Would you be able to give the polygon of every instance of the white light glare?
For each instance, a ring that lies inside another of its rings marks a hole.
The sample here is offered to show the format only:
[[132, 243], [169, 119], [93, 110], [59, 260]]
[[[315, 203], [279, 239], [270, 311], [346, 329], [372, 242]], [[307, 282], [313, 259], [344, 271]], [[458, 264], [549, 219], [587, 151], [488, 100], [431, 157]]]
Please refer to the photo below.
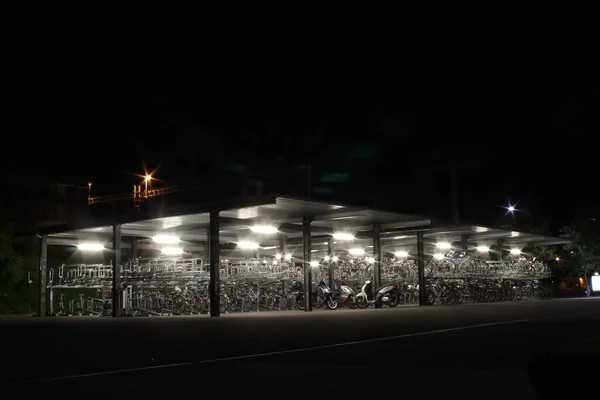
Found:
[[241, 241], [239, 242], [238, 243], [238, 247], [242, 249], [257, 249], [260, 247], [258, 243], [251, 242], [245, 241]]
[[356, 239], [355, 238], [353, 234], [347, 233], [338, 232], [333, 234], [333, 238], [337, 240], [344, 240], [348, 241]]
[[253, 232], [257, 233], [266, 234], [274, 234], [278, 232], [277, 228], [273, 226], [259, 225], [255, 225], [250, 228]]
[[368, 257], [370, 258], [367, 258], [367, 262], [372, 263], [376, 262], [374, 261], [376, 260], [372, 257]]
[[399, 251], [395, 253], [395, 256], [400, 258], [407, 257], [408, 257], [408, 252], [404, 251]]
[[311, 261], [310, 264], [311, 267], [318, 267], [319, 265], [318, 261]]
[[161, 249], [161, 252], [166, 255], [179, 255], [183, 253], [183, 249], [179, 248], [165, 248]]
[[482, 252], [489, 252], [490, 250], [490, 248], [486, 246], [478, 246], [476, 247], [477, 251]]
[[333, 262], [337, 262], [339, 260], [338, 256], [333, 256], [332, 259]]
[[437, 244], [436, 242], [436, 247], [442, 249], [449, 249], [451, 248], [451, 244], [446, 242], [438, 242]]
[[328, 255], [324, 257], [324, 261], [326, 261], [326, 262], [330, 261], [330, 255], [329, 257]]
[[365, 251], [362, 249], [354, 248], [356, 249], [350, 249], [349, 252], [350, 254], [355, 255], [364, 255]]
[[511, 254], [513, 255], [517, 255], [521, 254], [521, 250], [517, 248], [512, 248], [510, 251]]
[[438, 254], [434, 254], [433, 257], [438, 260], [442, 260], [444, 257], [444, 255], [440, 253], [436, 253]]
[[170, 244], [175, 244], [180, 242], [180, 238], [176, 237], [177, 236], [163, 235], [157, 235], [152, 238], [155, 243]]
[[79, 250], [86, 251], [100, 251], [104, 249], [103, 245], [99, 243], [82, 243], [77, 246]]
[[291, 254], [288, 253], [287, 255], [286, 253], [284, 257], [286, 261], [287, 259], [288, 261], [292, 259], [292, 254]]
[[278, 253], [275, 255], [276, 260], [277, 259], [281, 259], [282, 257], [282, 255]]

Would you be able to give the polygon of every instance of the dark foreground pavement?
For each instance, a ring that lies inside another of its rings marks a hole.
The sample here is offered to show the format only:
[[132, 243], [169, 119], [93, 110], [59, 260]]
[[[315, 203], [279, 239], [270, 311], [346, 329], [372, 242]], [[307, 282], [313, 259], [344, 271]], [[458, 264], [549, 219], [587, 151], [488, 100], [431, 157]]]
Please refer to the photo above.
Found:
[[[529, 377], [533, 356], [577, 339], [600, 335], [600, 299], [581, 299], [434, 307], [383, 309], [225, 315], [220, 318], [196, 317], [108, 318], [17, 318], [0, 320], [0, 335], [3, 342], [0, 393], [13, 393], [19, 397], [44, 396], [107, 398], [111, 399], [192, 397], [217, 395], [221, 398], [299, 398], [331, 396], [361, 396], [403, 398], [413, 395], [420, 399], [447, 397], [466, 399], [536, 399]], [[571, 375], [581, 369], [581, 375], [600, 375], [588, 358], [582, 358], [570, 365], [565, 360], [562, 364]], [[568, 382], [569, 394], [580, 383]], [[557, 394], [566, 383], [554, 382]]]

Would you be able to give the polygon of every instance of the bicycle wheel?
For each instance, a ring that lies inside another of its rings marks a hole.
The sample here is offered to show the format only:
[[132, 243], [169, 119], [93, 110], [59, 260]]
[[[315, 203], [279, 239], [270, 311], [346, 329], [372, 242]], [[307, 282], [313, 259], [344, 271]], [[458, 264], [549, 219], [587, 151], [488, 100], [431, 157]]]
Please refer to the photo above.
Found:
[[199, 314], [203, 312], [207, 307], [205, 304], [205, 300], [201, 297], [197, 295], [196, 295], [190, 300], [191, 306], [191, 312], [195, 314]]
[[253, 300], [251, 296], [245, 296], [242, 301], [242, 311], [245, 312], [249, 312], [253, 310], [254, 301]]
[[186, 309], [186, 303], [185, 298], [181, 295], [177, 295], [172, 298], [172, 308], [173, 313], [178, 314], [184, 314], [184, 313]]

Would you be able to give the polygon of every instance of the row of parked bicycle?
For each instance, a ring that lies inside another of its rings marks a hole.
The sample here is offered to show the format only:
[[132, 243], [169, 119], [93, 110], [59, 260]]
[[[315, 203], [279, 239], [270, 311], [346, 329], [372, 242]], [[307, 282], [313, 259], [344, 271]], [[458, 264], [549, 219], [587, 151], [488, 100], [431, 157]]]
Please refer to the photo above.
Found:
[[[551, 272], [547, 265], [541, 262], [523, 259], [517, 259], [497, 262], [471, 258], [458, 253], [439, 260], [427, 260], [425, 264], [425, 273], [427, 277], [436, 279], [525, 280], [543, 279], [549, 277]], [[158, 259], [134, 259], [123, 265], [121, 271], [121, 281], [136, 286], [165, 286], [174, 281], [199, 282], [208, 279], [209, 274], [207, 266], [200, 258], [187, 259], [181, 258], [160, 258]], [[264, 258], [234, 262], [222, 262], [220, 274], [223, 281], [256, 280], [302, 280], [304, 273], [302, 264], [291, 261]], [[110, 285], [112, 281], [112, 266], [100, 264], [65, 264], [56, 269], [49, 268], [48, 287], [99, 287]], [[328, 280], [330, 268], [333, 268], [333, 277], [338, 281], [353, 279], [363, 281], [372, 277], [374, 270], [372, 258], [355, 257], [334, 261], [321, 261], [312, 266], [313, 281]], [[418, 278], [418, 265], [416, 261], [390, 258], [385, 257], [380, 268], [382, 281], [415, 282]]]
[[[428, 279], [425, 299], [427, 304], [452, 304], [523, 300], [528, 299], [547, 299], [551, 297], [552, 291], [539, 280], [518, 281], [506, 279], [450, 279], [434, 278]], [[419, 285], [407, 282], [396, 283], [390, 281], [378, 288], [374, 288], [371, 279], [361, 282], [335, 282], [332, 289], [323, 279], [314, 285], [311, 298], [312, 307], [334, 309], [341, 307], [365, 309], [371, 306], [380, 307], [395, 307], [399, 305], [419, 304]], [[297, 280], [292, 282], [280, 281], [255, 282], [243, 281], [226, 283], [221, 286], [220, 301], [220, 313], [277, 311], [292, 310], [304, 310], [306, 306], [302, 281]], [[208, 292], [208, 282], [197, 285], [177, 285], [159, 288], [127, 287], [124, 293], [124, 307], [126, 315], [141, 316], [208, 314], [210, 309], [210, 300]], [[50, 312], [54, 315], [111, 315], [112, 307], [110, 289], [97, 289], [95, 293], [88, 294], [78, 293], [66, 289], [61, 291], [57, 299], [53, 293], [50, 303]]]

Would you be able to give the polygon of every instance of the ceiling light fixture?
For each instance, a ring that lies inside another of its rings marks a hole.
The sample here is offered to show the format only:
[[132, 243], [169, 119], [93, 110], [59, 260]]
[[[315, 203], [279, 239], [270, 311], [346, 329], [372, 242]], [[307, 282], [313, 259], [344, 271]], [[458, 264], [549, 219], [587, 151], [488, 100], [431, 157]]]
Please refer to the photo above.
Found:
[[246, 241], [241, 241], [237, 243], [238, 248], [244, 249], [248, 249], [253, 250], [257, 249], [261, 246], [258, 243]]
[[168, 255], [180, 255], [184, 252], [183, 249], [179, 248], [162, 248], [161, 251], [163, 254]]
[[344, 240], [348, 241], [356, 239], [354, 238], [356, 237], [352, 234], [348, 233], [339, 232], [333, 234], [333, 238], [337, 240]]
[[255, 225], [250, 228], [253, 232], [257, 233], [266, 234], [274, 234], [278, 232], [278, 231], [277, 227], [264, 225]]
[[175, 244], [180, 242], [180, 238], [172, 235], [157, 235], [152, 238], [153, 242], [157, 243], [166, 244]]
[[78, 249], [84, 251], [100, 251], [104, 249], [103, 245], [99, 243], [79, 243], [81, 244], [77, 245]]

